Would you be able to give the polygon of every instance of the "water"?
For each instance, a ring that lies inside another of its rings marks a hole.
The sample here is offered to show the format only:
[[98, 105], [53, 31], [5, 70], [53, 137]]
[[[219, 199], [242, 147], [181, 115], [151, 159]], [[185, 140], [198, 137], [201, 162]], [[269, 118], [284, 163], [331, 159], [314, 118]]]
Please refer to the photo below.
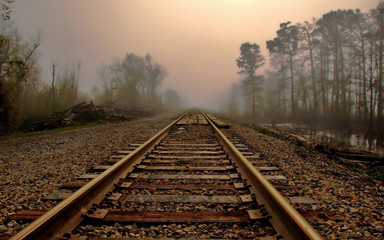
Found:
[[334, 143], [344, 143], [353, 147], [354, 148], [362, 150], [366, 150], [378, 153], [384, 156], [384, 149], [382, 144], [377, 138], [367, 137], [363, 135], [359, 134], [349, 133], [342, 132], [338, 130], [320, 130], [313, 133], [308, 132], [307, 134], [303, 134], [302, 136], [315, 141], [318, 141]]
[[[289, 133], [300, 135], [315, 142], [343, 143], [351, 146], [357, 149], [371, 151], [379, 154], [384, 156], [384, 143], [379, 141], [378, 138], [367, 137], [362, 134], [352, 133], [333, 129], [331, 130], [324, 130], [310, 131], [306, 125], [298, 124], [286, 123], [281, 124], [276, 124], [275, 128], [282, 130]], [[261, 126], [272, 127], [270, 124], [263, 124]]]

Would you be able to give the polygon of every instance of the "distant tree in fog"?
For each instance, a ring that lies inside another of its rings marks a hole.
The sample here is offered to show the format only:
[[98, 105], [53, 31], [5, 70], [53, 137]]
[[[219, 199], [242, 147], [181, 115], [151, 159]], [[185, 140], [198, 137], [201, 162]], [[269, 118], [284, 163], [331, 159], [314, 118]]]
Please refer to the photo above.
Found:
[[151, 54], [147, 54], [144, 59], [145, 61], [147, 71], [146, 78], [145, 77], [143, 83], [139, 85], [142, 91], [142, 95], [146, 96], [146, 101], [150, 109], [155, 109], [159, 106], [161, 102], [159, 93], [158, 92], [162, 82], [168, 74], [167, 73], [165, 67], [153, 61]]
[[[318, 107], [318, 102], [316, 80], [315, 65], [314, 54], [316, 48], [319, 44], [319, 40], [315, 38], [316, 32], [315, 18], [312, 23], [305, 21], [304, 24], [298, 24], [300, 32], [300, 37], [302, 44], [301, 49], [308, 52], [308, 55], [305, 55], [303, 63], [305, 63], [307, 59], [309, 59], [309, 63], [311, 83], [313, 99], [313, 119], [315, 123], [317, 121]], [[302, 78], [306, 78], [303, 75]], [[306, 79], [300, 79], [304, 81]]]
[[277, 32], [277, 37], [273, 40], [267, 41], [267, 47], [271, 55], [281, 55], [282, 60], [286, 56], [287, 56], [289, 67], [290, 72], [291, 94], [291, 113], [293, 117], [296, 107], [294, 88], [294, 59], [297, 54], [298, 47], [299, 41], [299, 28], [293, 24], [292, 26], [290, 21], [280, 24], [280, 28]]
[[247, 108], [251, 108], [252, 116], [254, 119], [256, 108], [258, 95], [260, 94], [261, 90], [261, 85], [263, 77], [256, 74], [257, 69], [262, 66], [265, 62], [264, 58], [260, 52], [260, 48], [258, 44], [251, 44], [248, 42], [241, 44], [240, 51], [240, 56], [237, 60], [237, 66], [241, 69], [238, 73], [244, 75], [243, 84], [243, 92], [246, 99], [246, 102], [249, 107]]
[[118, 87], [119, 82], [119, 78], [117, 72], [118, 71], [113, 71], [113, 66], [108, 66], [104, 65], [98, 69], [97, 72], [100, 79], [102, 80], [103, 84], [103, 90], [104, 90], [102, 94], [98, 93], [98, 97], [97, 102], [99, 101], [104, 104], [109, 105], [113, 105], [114, 103], [114, 93], [115, 91]]
[[168, 89], [165, 93], [163, 97], [164, 104], [164, 108], [168, 110], [176, 111], [180, 109], [182, 106], [182, 100], [176, 90]]
[[347, 91], [348, 77], [346, 74], [346, 59], [345, 59], [347, 47], [346, 46], [349, 41], [350, 43], [349, 28], [347, 24], [353, 12], [352, 10], [336, 10], [323, 15], [324, 16], [317, 21], [318, 31], [320, 32], [322, 40], [322, 44], [327, 46], [331, 51], [333, 66], [333, 81], [334, 87], [332, 93], [332, 108], [335, 113], [339, 113], [343, 115], [347, 114]]
[[[360, 10], [337, 10], [326, 13], [319, 19], [293, 25], [289, 22], [282, 23], [276, 37], [272, 40], [267, 41], [267, 45], [270, 55], [270, 62], [276, 73], [268, 76], [268, 82], [274, 82], [275, 86], [269, 87], [264, 95], [264, 100], [267, 105], [274, 106], [285, 111], [285, 80], [290, 79], [291, 91], [291, 113], [295, 113], [296, 118], [291, 120], [309, 123], [327, 121], [334, 127], [348, 127], [351, 122], [366, 127], [368, 133], [379, 133], [384, 136], [383, 113], [384, 108], [383, 89], [383, 58], [384, 50], [383, 46], [384, 36], [384, 1], [380, 1], [377, 8], [363, 14]], [[273, 120], [277, 116], [274, 112], [266, 113], [272, 115]]]
[[162, 82], [167, 75], [165, 68], [161, 65], [153, 61], [152, 57], [148, 54], [144, 57], [138, 56], [132, 53], [126, 55], [123, 60], [117, 59], [110, 65], [101, 67], [98, 72], [99, 76], [102, 80], [104, 84], [104, 90], [109, 104], [116, 104], [120, 107], [131, 109], [145, 108], [151, 110], [158, 110], [161, 105], [161, 100], [158, 92]]
[[238, 83], [233, 83], [230, 89], [228, 102], [227, 104], [227, 108], [229, 111], [229, 113], [236, 117], [240, 115], [243, 111], [244, 105], [242, 101], [239, 100], [241, 100], [242, 92], [243, 92], [240, 84]]
[[55, 101], [52, 103], [56, 105], [54, 107], [57, 111], [61, 111], [68, 108], [72, 106], [77, 102], [78, 94], [79, 90], [78, 89], [80, 75], [81, 63], [79, 60], [76, 64], [72, 63], [70, 68], [65, 70], [60, 74], [58, 74], [56, 82], [57, 82], [54, 87], [55, 97]]

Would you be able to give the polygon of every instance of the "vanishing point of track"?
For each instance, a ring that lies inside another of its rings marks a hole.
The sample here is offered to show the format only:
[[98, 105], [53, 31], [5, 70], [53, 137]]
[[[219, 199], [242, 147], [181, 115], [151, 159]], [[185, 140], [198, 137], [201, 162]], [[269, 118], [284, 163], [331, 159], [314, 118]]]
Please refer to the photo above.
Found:
[[[203, 113], [187, 112], [146, 142], [117, 152], [105, 165], [94, 167], [95, 174], [89, 174], [78, 179], [89, 180], [68, 183], [67, 188], [78, 189], [48, 211], [26, 211], [13, 217], [34, 221], [10, 239], [87, 239], [88, 235], [84, 229], [92, 229], [89, 225], [97, 227], [101, 225], [128, 224], [136, 223], [143, 226], [184, 223], [192, 234], [176, 235], [169, 233], [168, 238], [203, 238], [195, 224], [221, 224], [224, 233], [211, 236], [216, 239], [229, 238], [225, 233], [225, 228], [237, 227], [244, 232], [243, 239], [323, 239], [275, 188], [261, 172], [275, 170], [273, 167], [254, 165], [258, 158], [256, 154], [243, 151], [241, 144], [233, 144], [218, 128], [226, 125], [219, 120]], [[127, 235], [126, 239], [133, 236]]]

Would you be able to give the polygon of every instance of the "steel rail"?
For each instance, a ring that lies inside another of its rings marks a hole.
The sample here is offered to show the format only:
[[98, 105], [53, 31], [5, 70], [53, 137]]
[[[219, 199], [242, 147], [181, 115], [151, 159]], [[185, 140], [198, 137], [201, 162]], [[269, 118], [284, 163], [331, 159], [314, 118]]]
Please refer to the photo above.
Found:
[[239, 170], [243, 178], [247, 179], [251, 186], [250, 187], [252, 193], [254, 193], [259, 204], [263, 204], [271, 217], [270, 222], [278, 233], [283, 236], [284, 239], [290, 239], [294, 240], [301, 239], [309, 239], [318, 240], [323, 239], [317, 231], [307, 222], [303, 216], [296, 211], [293, 207], [273, 186], [240, 152], [215, 125], [208, 117], [207, 115], [201, 112], [212, 127], [213, 127], [224, 147], [236, 162]]
[[72, 231], [83, 219], [82, 215], [86, 213], [93, 205], [101, 202], [105, 197], [106, 193], [112, 190], [114, 184], [118, 182], [120, 178], [125, 177], [149, 150], [165, 136], [171, 127], [188, 113], [187, 111], [158, 133], [135, 150], [91, 181], [54, 207], [41, 217], [34, 221], [11, 238], [11, 240], [28, 239], [57, 239], [61, 237], [66, 233]]

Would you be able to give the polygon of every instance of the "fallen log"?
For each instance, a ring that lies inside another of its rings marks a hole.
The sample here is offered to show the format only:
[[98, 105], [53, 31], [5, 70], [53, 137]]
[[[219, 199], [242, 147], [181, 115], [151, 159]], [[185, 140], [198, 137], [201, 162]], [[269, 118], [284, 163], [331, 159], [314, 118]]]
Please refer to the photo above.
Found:
[[259, 126], [258, 131], [263, 133], [280, 139], [284, 139], [289, 141], [299, 146], [303, 146], [317, 151], [328, 155], [329, 156], [334, 156], [348, 160], [355, 160], [367, 162], [374, 163], [374, 165], [384, 165], [384, 157], [368, 151], [357, 150], [346, 147], [341, 149], [342, 148], [335, 147], [327, 144], [321, 143], [314, 143], [304, 137], [293, 134], [287, 134], [278, 130], [268, 128]]
[[336, 155], [343, 158], [347, 159], [364, 161], [375, 162], [375, 161], [384, 162], [384, 157], [380, 156], [367, 154], [359, 153], [352, 153], [346, 152], [336, 151]]
[[298, 135], [293, 134], [289, 134], [287, 138], [295, 143], [297, 144], [295, 145], [304, 146], [309, 148], [313, 147], [313, 143], [309, 140], [308, 139]]

